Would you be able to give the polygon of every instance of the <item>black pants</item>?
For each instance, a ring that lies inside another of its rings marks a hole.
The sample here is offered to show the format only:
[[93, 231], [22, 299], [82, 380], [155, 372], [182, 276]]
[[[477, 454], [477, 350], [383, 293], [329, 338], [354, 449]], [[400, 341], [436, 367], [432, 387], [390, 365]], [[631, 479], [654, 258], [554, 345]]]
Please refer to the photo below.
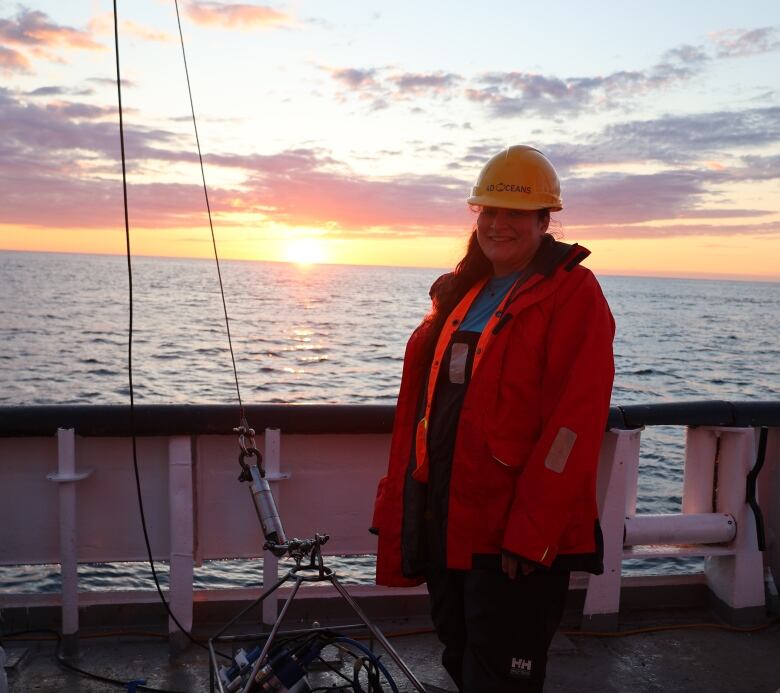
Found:
[[543, 690], [548, 650], [554, 633], [561, 620], [568, 591], [569, 573], [537, 570], [527, 576], [519, 575], [512, 581], [500, 570], [500, 556], [475, 556], [475, 567], [468, 571], [430, 568], [426, 577], [431, 600], [433, 622], [444, 649], [441, 662], [462, 693], [506, 693], [539, 692]]

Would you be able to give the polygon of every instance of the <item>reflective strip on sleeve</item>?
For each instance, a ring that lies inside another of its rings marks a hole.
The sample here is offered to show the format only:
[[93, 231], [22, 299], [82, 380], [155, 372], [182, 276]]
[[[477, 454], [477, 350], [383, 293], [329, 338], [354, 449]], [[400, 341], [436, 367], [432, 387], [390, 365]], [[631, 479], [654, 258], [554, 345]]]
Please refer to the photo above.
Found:
[[563, 472], [577, 437], [576, 433], [570, 429], [565, 427], [561, 427], [556, 435], [545, 459], [545, 467], [556, 473], [561, 473]]

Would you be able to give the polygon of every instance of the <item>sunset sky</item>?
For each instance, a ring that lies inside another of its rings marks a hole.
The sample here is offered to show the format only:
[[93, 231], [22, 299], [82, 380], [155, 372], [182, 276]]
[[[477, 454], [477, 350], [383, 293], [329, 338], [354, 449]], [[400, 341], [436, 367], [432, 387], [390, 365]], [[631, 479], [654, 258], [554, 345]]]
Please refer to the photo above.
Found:
[[[294, 0], [270, 4], [179, 0], [218, 245], [224, 258], [448, 267], [460, 257], [474, 216], [464, 203], [479, 168], [493, 154], [510, 144], [531, 143], [546, 153], [561, 175], [565, 210], [557, 216], [563, 238], [591, 248], [590, 268], [603, 273], [780, 279], [780, 2], [772, 1], [514, 2]], [[0, 249], [121, 254], [124, 246], [111, 3], [104, 0], [0, 2]], [[211, 250], [173, 0], [119, 0], [131, 231], [135, 254], [208, 257]]]

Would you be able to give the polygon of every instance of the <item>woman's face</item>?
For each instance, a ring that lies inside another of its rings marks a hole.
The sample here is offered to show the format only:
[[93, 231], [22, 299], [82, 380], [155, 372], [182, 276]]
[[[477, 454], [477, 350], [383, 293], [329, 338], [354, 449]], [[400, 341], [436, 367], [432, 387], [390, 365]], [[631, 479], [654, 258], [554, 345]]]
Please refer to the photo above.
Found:
[[483, 207], [479, 214], [477, 222], [477, 236], [480, 247], [492, 264], [495, 276], [503, 276], [523, 268], [534, 256], [548, 225], [548, 218], [541, 214], [539, 210], [520, 210], [492, 207]]

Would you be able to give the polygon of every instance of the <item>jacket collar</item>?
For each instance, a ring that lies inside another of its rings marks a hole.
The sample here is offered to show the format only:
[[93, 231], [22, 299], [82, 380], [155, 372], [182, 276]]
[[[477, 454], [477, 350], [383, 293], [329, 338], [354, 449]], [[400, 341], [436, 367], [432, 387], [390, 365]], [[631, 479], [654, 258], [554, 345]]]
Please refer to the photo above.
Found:
[[531, 261], [521, 273], [512, 290], [509, 303], [513, 302], [519, 294], [524, 292], [546, 279], [552, 277], [561, 266], [565, 272], [569, 272], [589, 256], [590, 251], [576, 243], [570, 244], [555, 240], [551, 235], [545, 234], [536, 253]]
[[493, 329], [494, 334], [499, 333], [513, 317], [512, 308], [516, 311], [525, 305], [529, 305], [541, 299], [555, 289], [566, 274], [583, 261], [591, 252], [578, 244], [567, 244], [556, 240], [547, 233], [532, 260], [522, 272], [512, 289], [504, 305], [503, 314], [499, 322]]
[[591, 252], [575, 243], [569, 244], [555, 240], [551, 235], [545, 234], [536, 253], [527, 268], [529, 272], [529, 277], [535, 274], [540, 274], [546, 277], [551, 276], [560, 265], [565, 265], [565, 270], [569, 271], [588, 256]]

